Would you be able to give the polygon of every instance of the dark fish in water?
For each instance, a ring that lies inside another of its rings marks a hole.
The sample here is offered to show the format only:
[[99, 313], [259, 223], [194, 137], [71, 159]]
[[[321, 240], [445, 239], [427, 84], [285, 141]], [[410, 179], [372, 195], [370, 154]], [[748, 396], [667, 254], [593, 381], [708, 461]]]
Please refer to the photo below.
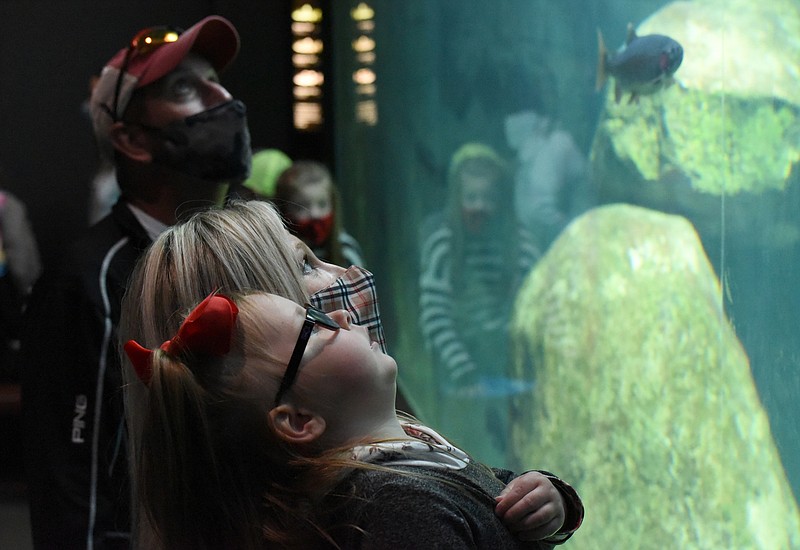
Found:
[[615, 99], [617, 103], [625, 92], [631, 92], [629, 103], [638, 101], [639, 96], [652, 94], [674, 82], [672, 76], [681, 64], [683, 57], [683, 48], [678, 42], [667, 36], [655, 34], [638, 37], [632, 24], [629, 24], [626, 45], [614, 54], [610, 54], [606, 49], [601, 32], [598, 28], [598, 66], [596, 87], [598, 91], [603, 87], [608, 76], [615, 78]]

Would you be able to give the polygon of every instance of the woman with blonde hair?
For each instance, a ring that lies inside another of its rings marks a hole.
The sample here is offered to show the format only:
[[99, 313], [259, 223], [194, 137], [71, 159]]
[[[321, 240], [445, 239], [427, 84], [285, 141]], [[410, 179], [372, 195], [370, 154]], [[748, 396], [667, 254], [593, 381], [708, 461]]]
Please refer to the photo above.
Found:
[[[373, 433], [365, 427], [388, 410], [395, 412], [395, 383], [384, 348], [371, 274], [355, 266], [345, 270], [319, 262], [307, 248], [289, 235], [271, 204], [254, 201], [199, 213], [162, 234], [139, 262], [123, 304], [120, 340], [136, 342], [132, 363], [126, 364], [126, 404], [129, 426], [137, 548], [207, 548], [314, 547], [304, 535], [323, 545], [339, 539], [346, 548], [361, 531], [343, 527], [354, 517], [326, 515], [325, 510], [345, 513], [351, 504], [393, 495], [375, 485], [339, 486], [351, 472], [399, 465], [375, 464], [367, 456], [342, 454], [342, 448], [352, 451], [363, 442], [388, 443], [391, 457], [409, 440], [436, 444], [438, 459], [462, 454], [427, 427]], [[581, 522], [581, 501], [568, 485], [547, 473], [529, 472], [517, 477], [509, 471], [482, 469], [481, 513], [494, 517], [520, 540], [540, 539], [560, 531], [550, 542], [564, 541]], [[325, 348], [331, 334], [344, 334], [343, 327], [364, 340], [355, 351], [345, 350], [320, 362], [317, 391], [306, 385], [309, 357]], [[245, 311], [235, 328], [200, 330], [206, 305], [184, 315], [211, 294], [224, 301], [208, 299], [229, 312]], [[348, 377], [371, 367], [371, 357], [385, 367], [388, 386], [379, 392], [366, 391]], [[398, 509], [422, 521], [414, 507], [416, 489], [395, 489]], [[298, 432], [292, 439], [278, 429], [277, 418], [289, 419]], [[341, 500], [336, 488], [362, 491], [360, 500]], [[369, 521], [363, 525], [382, 541], [387, 526]], [[288, 403], [295, 407], [289, 416], [278, 416]], [[340, 360], [346, 367], [331, 370], [326, 368]], [[278, 295], [271, 298], [249, 296], [255, 292]], [[460, 532], [459, 536], [472, 537], [479, 533]], [[334, 498], [321, 508], [320, 499]], [[347, 413], [362, 409], [363, 416]], [[309, 300], [317, 306], [301, 306]]]

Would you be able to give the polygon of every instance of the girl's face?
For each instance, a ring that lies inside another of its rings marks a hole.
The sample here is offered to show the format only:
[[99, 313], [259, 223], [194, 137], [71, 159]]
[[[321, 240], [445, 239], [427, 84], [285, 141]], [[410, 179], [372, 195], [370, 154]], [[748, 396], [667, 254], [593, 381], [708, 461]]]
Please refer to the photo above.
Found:
[[321, 219], [329, 216], [332, 212], [332, 203], [330, 189], [330, 182], [323, 180], [305, 185], [296, 192], [292, 198], [291, 202], [285, 206], [285, 214], [293, 223], [302, 223], [314, 219]]
[[[295, 381], [281, 400], [302, 408], [306, 408], [326, 418], [329, 432], [347, 431], [348, 427], [379, 414], [394, 413], [397, 366], [393, 358], [383, 353], [377, 343], [372, 342], [367, 328], [352, 323], [346, 311], [340, 310], [328, 314], [341, 328], [335, 331], [315, 325], [300, 362]], [[263, 295], [255, 298], [264, 302], [258, 309], [264, 312], [264, 323], [272, 328], [274, 334], [267, 336], [275, 341], [273, 356], [284, 365], [288, 364], [306, 318], [306, 309], [292, 301], [276, 295]], [[281, 377], [285, 375], [285, 365], [279, 373]]]
[[491, 177], [468, 174], [461, 175], [462, 192], [461, 201], [462, 219], [467, 230], [472, 233], [480, 233], [488, 222], [495, 214], [497, 210], [497, 190], [496, 181]]

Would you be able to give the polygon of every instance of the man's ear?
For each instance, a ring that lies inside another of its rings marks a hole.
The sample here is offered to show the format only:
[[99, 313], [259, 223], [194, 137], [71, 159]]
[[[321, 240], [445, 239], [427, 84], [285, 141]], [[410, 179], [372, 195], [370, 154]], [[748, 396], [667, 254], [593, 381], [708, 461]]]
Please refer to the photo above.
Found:
[[326, 421], [320, 416], [287, 404], [281, 404], [269, 411], [269, 417], [278, 436], [285, 441], [294, 444], [307, 444], [316, 441], [324, 432], [326, 428]]
[[135, 161], [143, 163], [148, 163], [152, 162], [152, 154], [149, 147], [149, 142], [144, 136], [142, 131], [134, 126], [128, 125], [122, 122], [114, 122], [109, 129], [109, 138], [114, 148], [126, 156]]

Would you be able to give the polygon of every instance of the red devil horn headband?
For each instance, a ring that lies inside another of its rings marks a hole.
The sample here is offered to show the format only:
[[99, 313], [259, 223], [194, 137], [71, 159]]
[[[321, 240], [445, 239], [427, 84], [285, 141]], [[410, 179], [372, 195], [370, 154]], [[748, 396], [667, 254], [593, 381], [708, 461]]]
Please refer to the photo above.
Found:
[[[214, 293], [204, 299], [189, 315], [181, 325], [176, 336], [162, 344], [159, 348], [172, 356], [179, 356], [185, 353], [199, 354], [220, 357], [228, 353], [230, 349], [238, 308], [230, 298]], [[152, 362], [153, 350], [145, 348], [133, 340], [129, 340], [123, 347], [134, 367], [137, 375], [144, 384], [149, 385], [152, 375]]]

